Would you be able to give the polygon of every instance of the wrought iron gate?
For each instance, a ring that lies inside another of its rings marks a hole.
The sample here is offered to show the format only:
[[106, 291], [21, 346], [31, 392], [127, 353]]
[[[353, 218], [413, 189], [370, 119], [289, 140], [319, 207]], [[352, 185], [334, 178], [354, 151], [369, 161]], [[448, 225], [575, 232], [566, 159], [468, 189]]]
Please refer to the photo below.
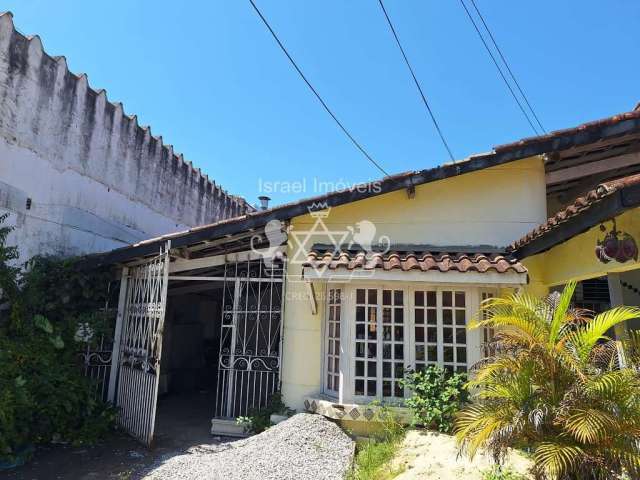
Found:
[[162, 344], [162, 336], [166, 303], [169, 261], [168, 246], [157, 256], [142, 264], [129, 268], [126, 280], [126, 291], [120, 329], [117, 399], [116, 403], [119, 408], [119, 423], [124, 430], [147, 445], [151, 445], [154, 429]]
[[220, 348], [215, 415], [219, 418], [232, 418], [245, 415], [252, 409], [266, 406], [274, 392], [279, 389], [280, 377], [280, 363], [281, 353], [284, 261], [249, 260], [245, 262], [225, 264]]

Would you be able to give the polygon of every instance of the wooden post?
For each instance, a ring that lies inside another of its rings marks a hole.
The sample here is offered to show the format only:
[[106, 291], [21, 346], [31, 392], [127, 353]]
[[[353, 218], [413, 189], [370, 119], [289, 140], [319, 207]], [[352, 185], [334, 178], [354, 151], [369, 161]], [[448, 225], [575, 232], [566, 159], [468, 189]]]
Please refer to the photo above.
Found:
[[113, 344], [111, 365], [108, 392], [107, 398], [110, 403], [115, 404], [115, 390], [119, 364], [121, 336], [122, 332], [127, 290], [129, 268], [125, 266], [122, 270], [121, 280], [118, 304], [118, 309]]

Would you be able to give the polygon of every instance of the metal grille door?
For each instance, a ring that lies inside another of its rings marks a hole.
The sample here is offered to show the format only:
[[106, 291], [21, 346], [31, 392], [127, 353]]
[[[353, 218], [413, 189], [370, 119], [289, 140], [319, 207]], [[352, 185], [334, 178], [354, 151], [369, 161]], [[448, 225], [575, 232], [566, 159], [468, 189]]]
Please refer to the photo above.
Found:
[[120, 343], [117, 404], [120, 409], [119, 416], [119, 423], [124, 430], [147, 445], [151, 444], [154, 431], [162, 342], [162, 336], [166, 303], [169, 259], [167, 247], [161, 254], [147, 262], [130, 268], [126, 286], [127, 290]]
[[225, 268], [224, 296], [223, 302], [218, 382], [215, 416], [219, 418], [233, 418], [246, 415], [250, 410], [265, 407], [273, 394], [279, 388], [280, 374], [282, 311], [284, 263], [265, 263], [260, 260], [227, 264]]

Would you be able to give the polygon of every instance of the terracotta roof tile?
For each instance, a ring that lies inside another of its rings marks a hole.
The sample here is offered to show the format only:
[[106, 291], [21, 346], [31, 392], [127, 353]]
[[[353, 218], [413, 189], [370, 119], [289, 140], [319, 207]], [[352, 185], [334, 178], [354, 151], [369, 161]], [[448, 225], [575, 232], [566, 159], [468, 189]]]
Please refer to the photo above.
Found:
[[361, 268], [366, 270], [379, 269], [386, 271], [394, 270], [409, 271], [413, 270], [449, 272], [450, 271], [483, 273], [493, 271], [499, 273], [513, 272], [520, 273], [527, 273], [526, 268], [516, 260], [504, 254], [488, 253], [475, 253], [411, 252], [401, 252], [393, 251], [385, 253], [374, 252], [367, 254], [363, 251], [354, 251], [340, 250], [339, 252], [314, 250], [309, 253], [305, 266], [316, 268], [327, 268], [331, 270], [343, 269], [352, 270]]
[[509, 251], [516, 250], [549, 232], [568, 220], [581, 214], [606, 197], [611, 195], [622, 188], [640, 184], [640, 174], [633, 175], [610, 181], [600, 184], [595, 188], [584, 195], [575, 199], [573, 203], [558, 212], [544, 223], [533, 230], [515, 242], [509, 247]]

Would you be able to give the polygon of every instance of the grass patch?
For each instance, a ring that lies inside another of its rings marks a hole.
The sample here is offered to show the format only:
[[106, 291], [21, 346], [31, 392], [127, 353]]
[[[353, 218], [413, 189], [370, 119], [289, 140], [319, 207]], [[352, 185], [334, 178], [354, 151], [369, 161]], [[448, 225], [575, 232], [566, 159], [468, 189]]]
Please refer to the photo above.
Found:
[[390, 480], [402, 472], [404, 468], [393, 468], [390, 463], [400, 448], [405, 435], [405, 429], [388, 409], [382, 407], [376, 415], [382, 426], [381, 431], [370, 438], [358, 444], [356, 448], [356, 454], [353, 467], [346, 480]]
[[514, 471], [509, 468], [502, 467], [496, 465], [482, 472], [482, 480], [528, 480], [528, 477]]

